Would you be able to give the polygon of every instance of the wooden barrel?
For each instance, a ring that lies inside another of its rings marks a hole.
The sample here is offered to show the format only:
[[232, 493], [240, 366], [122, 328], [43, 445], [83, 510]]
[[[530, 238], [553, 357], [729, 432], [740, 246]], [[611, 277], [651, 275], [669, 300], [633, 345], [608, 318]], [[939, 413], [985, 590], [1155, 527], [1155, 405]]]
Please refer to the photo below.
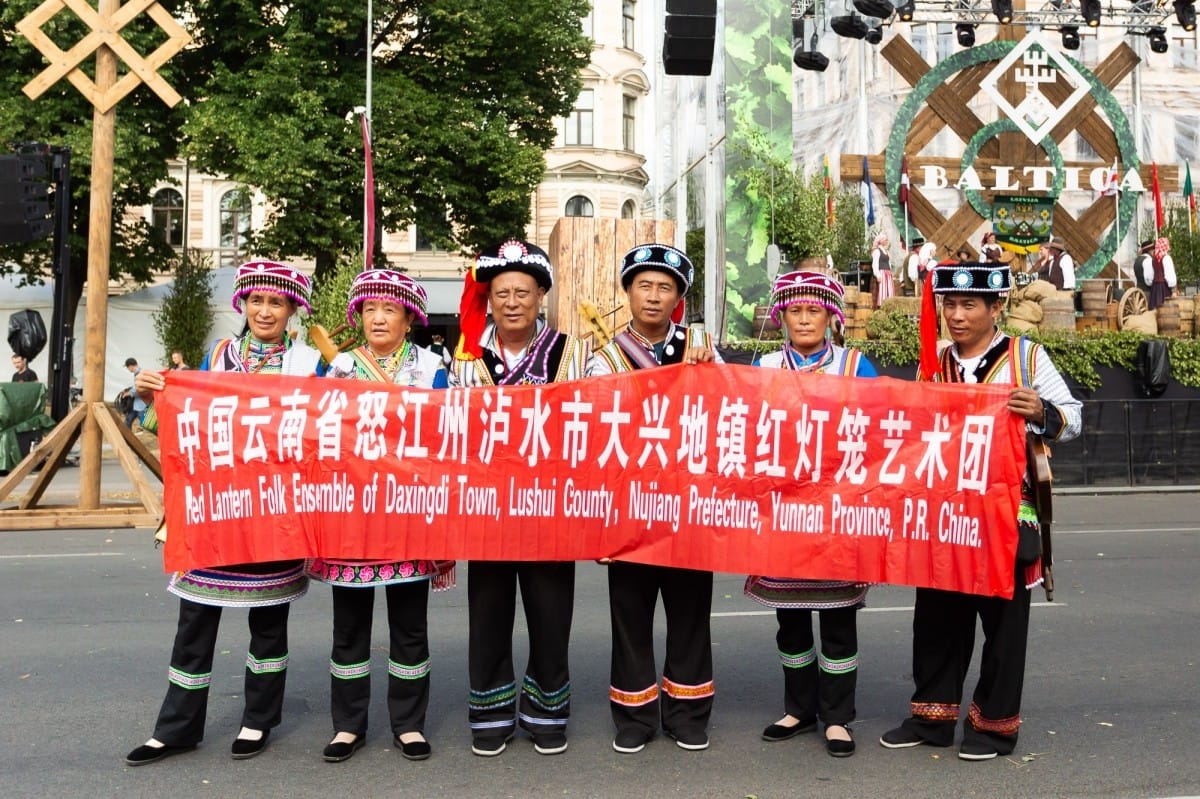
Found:
[[778, 339], [782, 338], [782, 331], [770, 319], [771, 305], [756, 305], [754, 311], [753, 328], [752, 333], [755, 338], [768, 339]]
[[1082, 281], [1082, 313], [1086, 316], [1101, 317], [1106, 315], [1108, 303], [1113, 300], [1113, 289], [1111, 281], [1103, 279], [1091, 279]]
[[1043, 309], [1043, 318], [1039, 328], [1045, 330], [1076, 330], [1076, 318], [1073, 297], [1069, 294], [1063, 293], [1044, 299], [1041, 304]]
[[1107, 328], [1114, 331], [1120, 329], [1120, 325], [1119, 310], [1120, 306], [1119, 302], [1111, 301], [1107, 305], [1106, 312], [1107, 324]]
[[1177, 298], [1180, 311], [1180, 331], [1181, 337], [1187, 338], [1191, 338], [1195, 336], [1195, 305], [1194, 298], [1185, 296]]
[[[844, 298], [845, 306], [848, 310], [860, 303], [862, 293], [856, 286], [846, 286], [844, 290]], [[866, 298], [869, 299], [869, 294]]]
[[1168, 300], [1156, 310], [1156, 321], [1159, 334], [1168, 337], [1180, 337], [1180, 309], [1175, 297]]

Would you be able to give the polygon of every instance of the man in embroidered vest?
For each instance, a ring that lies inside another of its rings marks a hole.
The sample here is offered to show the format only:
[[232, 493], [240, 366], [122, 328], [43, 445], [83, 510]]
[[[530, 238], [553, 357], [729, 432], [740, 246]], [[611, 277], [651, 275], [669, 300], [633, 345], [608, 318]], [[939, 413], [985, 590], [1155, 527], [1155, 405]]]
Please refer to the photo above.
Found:
[[[984, 634], [979, 677], [965, 721], [959, 757], [974, 762], [1012, 753], [1018, 738], [1031, 598], [1030, 590], [1042, 581], [1038, 519], [1034, 507], [1030, 474], [1023, 479], [1017, 526], [1018, 542], [1012, 598], [988, 597], [918, 587], [913, 622], [913, 673], [915, 688], [911, 702], [911, 717], [879, 739], [884, 747], [896, 749], [927, 744], [942, 747], [952, 746], [979, 617]], [[940, 351], [935, 381], [1013, 385], [1007, 407], [1026, 421], [1026, 429], [1056, 442], [1074, 439], [1081, 431], [1081, 402], [1072, 396], [1044, 349], [1024, 338], [1012, 339], [997, 328], [1005, 294], [1011, 289], [1010, 267], [992, 262], [939, 267], [932, 272], [933, 292], [943, 298], [942, 316], [954, 341]], [[1007, 531], [987, 530], [989, 535], [1000, 535]]]
[[[572, 618], [575, 574], [575, 562], [470, 561], [468, 565], [469, 643], [469, 719], [473, 738], [472, 753], [484, 757], [500, 755], [514, 734], [517, 723], [532, 735], [535, 751], [546, 756], [567, 750], [566, 726], [570, 707], [568, 648]], [[545, 252], [531, 243], [510, 240], [479, 256], [466, 278], [460, 309], [461, 337], [450, 379], [451, 386], [502, 386], [541, 385], [583, 377], [590, 349], [583, 341], [553, 329], [538, 317], [542, 301], [553, 283], [552, 267]], [[520, 587], [529, 635], [529, 661], [519, 692], [515, 681], [512, 654], [512, 635], [518, 582]], [[485, 318], [490, 305], [491, 321]]]
[[[612, 561], [608, 573], [612, 635], [610, 706], [617, 731], [613, 744], [614, 751], [627, 754], [640, 752], [659, 727], [684, 750], [702, 750], [708, 747], [707, 725], [712, 708], [713, 692], [710, 617], [713, 582], [712, 572]], [[627, 328], [594, 354], [588, 368], [589, 377], [680, 363], [720, 362], [708, 334], [674, 323], [671, 315], [690, 289], [695, 269], [685, 253], [664, 244], [646, 244], [631, 249], [623, 259], [619, 278], [628, 298], [632, 318]], [[653, 625], [657, 596], [661, 592], [666, 615], [667, 633], [661, 701], [657, 668], [655, 664]]]

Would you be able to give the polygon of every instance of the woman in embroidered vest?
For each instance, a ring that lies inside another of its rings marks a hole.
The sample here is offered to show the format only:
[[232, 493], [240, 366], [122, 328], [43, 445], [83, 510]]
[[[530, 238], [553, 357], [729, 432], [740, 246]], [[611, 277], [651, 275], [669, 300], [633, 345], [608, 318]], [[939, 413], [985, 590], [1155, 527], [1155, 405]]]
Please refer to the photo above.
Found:
[[[326, 762], [343, 762], [365, 744], [370, 700], [370, 652], [375, 586], [385, 586], [390, 637], [388, 668], [388, 708], [394, 744], [408, 760], [425, 760], [432, 750], [423, 733], [430, 689], [430, 660], [427, 630], [427, 608], [431, 578], [438, 574], [437, 564], [432, 560], [365, 561], [319, 558], [310, 564], [309, 576], [333, 586], [333, 645], [330, 658], [331, 710], [335, 736], [322, 752]], [[360, 316], [367, 344], [335, 358], [328, 376], [427, 388], [446, 388], [447, 376], [440, 357], [406, 340], [414, 320], [426, 325], [427, 291], [409, 276], [389, 269], [372, 269], [358, 274], [350, 288], [347, 317], [352, 326]]]
[[[167, 590], [180, 597], [179, 621], [168, 675], [169, 683], [152, 738], [126, 755], [126, 764], [137, 767], [195, 748], [203, 737], [214, 650], [223, 607], [249, 607], [250, 646], [246, 662], [242, 727], [231, 747], [234, 760], [254, 757], [266, 747], [271, 729], [280, 723], [288, 658], [287, 625], [290, 603], [307, 592], [303, 560], [233, 565], [173, 574]], [[215, 341], [200, 368], [204, 370], [306, 376], [317, 373], [320, 357], [315, 349], [294, 341], [288, 334], [288, 323], [300, 308], [310, 313], [310, 279], [287, 264], [259, 260], [241, 265], [234, 280], [233, 306], [246, 314], [246, 330], [239, 338]], [[142, 370], [136, 377], [135, 388], [149, 403], [166, 382], [160, 372]], [[152, 404], [145, 418], [153, 421]]]
[[[469, 637], [469, 719], [473, 740], [472, 753], [485, 758], [503, 753], [518, 724], [532, 735], [535, 751], [546, 756], [561, 753], [567, 749], [566, 729], [570, 700], [568, 649], [573, 607], [575, 563], [569, 562], [470, 561], [468, 568]], [[583, 377], [589, 355], [589, 346], [575, 337], [556, 331], [539, 318], [539, 308], [553, 281], [552, 268], [545, 252], [531, 243], [511, 240], [479, 256], [466, 278], [460, 310], [461, 338], [450, 384], [460, 386], [539, 385]], [[526, 673], [518, 690], [511, 654], [517, 585], [521, 591], [529, 637], [529, 657]], [[492, 321], [485, 319], [490, 305]]]
[[[969, 761], [982, 761], [1013, 753], [1018, 738], [1032, 588], [1043, 581], [1039, 529], [1029, 475], [1023, 479], [1017, 521], [1018, 546], [1014, 563], [1014, 590], [1011, 598], [981, 596], [929, 588], [917, 588], [913, 620], [913, 688], [909, 718], [880, 737], [881, 745], [892, 750], [927, 745], [945, 747], [953, 745], [965, 681], [973, 654], [977, 624], [984, 633], [978, 680], [964, 723], [958, 758]], [[1009, 267], [990, 262], [937, 268], [932, 275], [933, 293], [942, 297], [942, 316], [953, 342], [937, 353], [938, 367], [931, 379], [940, 382], [1008, 385], [1011, 389], [1006, 408], [1024, 419], [1027, 430], [1054, 441], [1069, 441], [1081, 432], [1081, 402], [1074, 398], [1044, 349], [1025, 338], [1010, 338], [996, 326], [1012, 281]], [[931, 354], [935, 342], [922, 341], [922, 350]], [[988, 535], [999, 535], [1003, 531], [987, 530]]]
[[[762, 739], [776, 743], [817, 729], [818, 721], [825, 723], [826, 752], [835, 757], [849, 757], [856, 749], [849, 725], [856, 715], [855, 698], [858, 656], [856, 612], [864, 603], [868, 588], [867, 584], [843, 581], [749, 576], [744, 589], [747, 596], [775, 609], [778, 623], [777, 644], [784, 675], [784, 716], [764, 729]], [[838, 346], [828, 336], [835, 323], [844, 324], [844, 289], [836, 280], [818, 272], [795, 271], [776, 278], [770, 299], [772, 320], [787, 331], [782, 349], [763, 355], [757, 365], [803, 372], [863, 377], [876, 377], [875, 368], [859, 351]], [[814, 644], [812, 613], [818, 611], [820, 630], [820, 650]]]

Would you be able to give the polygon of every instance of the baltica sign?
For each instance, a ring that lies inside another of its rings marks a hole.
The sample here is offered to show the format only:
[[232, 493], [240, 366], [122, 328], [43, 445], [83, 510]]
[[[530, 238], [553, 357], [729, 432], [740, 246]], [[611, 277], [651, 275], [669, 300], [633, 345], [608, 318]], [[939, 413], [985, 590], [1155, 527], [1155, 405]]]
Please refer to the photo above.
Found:
[[[1049, 192], [1058, 190], [1058, 177], [1061, 173], [1061, 191], [1083, 191], [1104, 192], [1110, 181], [1111, 167], [1070, 167], [1036, 166], [1018, 167], [1000, 166], [977, 170], [973, 167], [966, 167], [954, 183], [950, 182], [946, 168], [938, 165], [926, 165], [921, 168], [923, 189], [943, 189], [951, 187], [963, 190], [1010, 192]], [[1136, 170], [1128, 170], [1119, 182], [1120, 192], [1144, 192], [1145, 188]]]

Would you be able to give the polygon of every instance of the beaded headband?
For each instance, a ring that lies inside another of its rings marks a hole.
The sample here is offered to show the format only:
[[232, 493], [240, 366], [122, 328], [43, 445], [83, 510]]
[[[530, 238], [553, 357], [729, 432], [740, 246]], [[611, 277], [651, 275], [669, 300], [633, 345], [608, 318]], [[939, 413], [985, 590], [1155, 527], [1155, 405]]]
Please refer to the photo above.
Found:
[[532, 276], [543, 289], [549, 290], [553, 284], [553, 272], [551, 264], [545, 251], [533, 244], [516, 240], [507, 240], [496, 248], [479, 254], [473, 269], [474, 280], [481, 283], [486, 283], [505, 271], [518, 271]]
[[349, 291], [347, 318], [351, 325], [355, 324], [355, 314], [361, 314], [362, 305], [368, 300], [380, 300], [394, 302], [410, 310], [423, 326], [427, 323], [427, 292], [422, 286], [409, 276], [391, 269], [372, 269], [362, 272], [356, 276]]
[[235, 310], [242, 312], [243, 308], [240, 304], [251, 292], [264, 291], [277, 294], [292, 300], [311, 315], [311, 282], [307, 276], [290, 266], [282, 263], [270, 261], [251, 261], [239, 266], [234, 280], [231, 304]]
[[788, 306], [799, 304], [810, 304], [822, 307], [838, 318], [841, 323], [845, 324], [844, 307], [844, 287], [835, 279], [820, 272], [801, 270], [780, 275], [775, 281], [769, 303], [771, 307], [770, 318], [778, 326], [782, 326], [781, 315]]
[[1009, 265], [998, 265], [994, 263], [962, 263], [936, 267], [932, 270], [933, 290], [935, 294], [972, 293], [1005, 294], [1011, 290], [1011, 271]]
[[640, 272], [650, 270], [663, 272], [672, 276], [679, 287], [680, 297], [685, 296], [690, 289], [694, 276], [694, 268], [692, 262], [682, 251], [670, 246], [655, 243], [636, 246], [627, 252], [621, 262], [620, 281], [623, 288], [628, 290], [634, 276]]

